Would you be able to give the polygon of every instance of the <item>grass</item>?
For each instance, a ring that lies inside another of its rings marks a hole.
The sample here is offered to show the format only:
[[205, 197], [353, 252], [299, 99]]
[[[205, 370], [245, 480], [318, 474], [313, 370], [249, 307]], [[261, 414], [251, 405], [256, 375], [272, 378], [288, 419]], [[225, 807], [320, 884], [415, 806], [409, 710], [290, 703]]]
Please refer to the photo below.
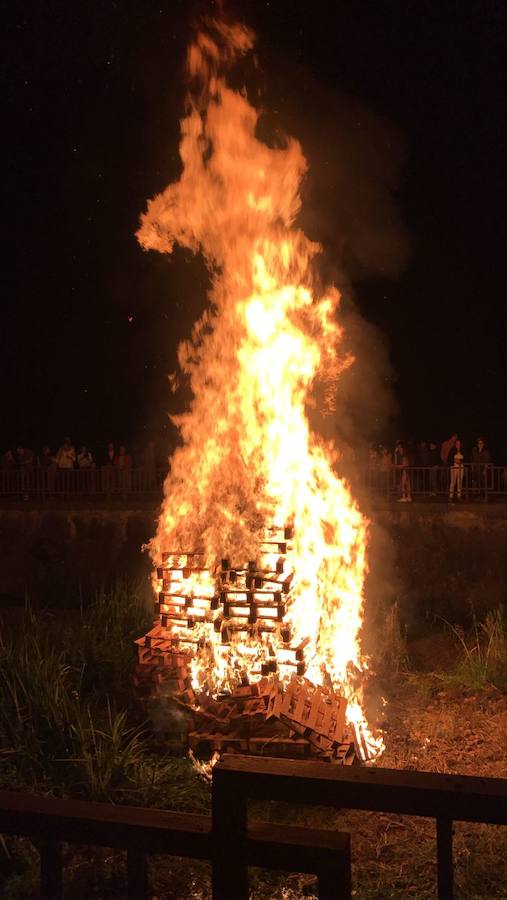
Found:
[[[0, 641], [0, 787], [53, 795], [203, 812], [210, 810], [210, 788], [196, 778], [188, 760], [161, 754], [148, 724], [143, 721], [129, 682], [134, 658], [132, 640], [146, 630], [152, 619], [141, 597], [129, 585], [118, 584], [111, 592], [100, 591], [71, 618], [27, 609], [21, 626]], [[507, 737], [507, 680], [505, 676], [507, 633], [502, 609], [495, 610], [466, 634], [456, 627], [450, 630], [458, 655], [449, 671], [420, 673], [410, 663], [410, 648], [400, 621], [396, 605], [379, 617], [379, 668], [389, 696], [385, 766], [492, 775], [503, 775]], [[352, 833], [355, 895], [366, 900], [412, 897], [423, 899], [434, 896], [434, 827], [430, 821], [403, 817], [256, 803], [250, 812], [258, 819], [348, 830]], [[507, 853], [507, 830], [465, 825], [457, 827], [456, 848], [458, 896], [469, 899], [501, 897], [507, 873], [502, 870]], [[125, 897], [124, 853], [69, 845], [65, 852], [65, 896], [70, 900]], [[178, 861], [166, 856], [151, 858], [151, 887], [160, 900], [203, 900], [210, 895], [208, 864]], [[39, 857], [27, 840], [0, 837], [0, 896], [6, 900], [21, 900], [34, 895]], [[252, 900], [292, 900], [315, 896], [315, 885], [310, 877], [252, 872]], [[430, 665], [433, 660], [431, 642], [428, 651]]]
[[461, 646], [463, 655], [456, 671], [456, 677], [473, 690], [480, 690], [488, 685], [492, 685], [503, 691], [507, 691], [507, 626], [502, 606], [496, 610], [488, 613], [484, 622], [480, 623], [474, 622], [471, 639], [467, 640], [464, 634], [455, 628], [454, 630]]
[[396, 678], [402, 672], [410, 670], [410, 661], [408, 652], [406, 631], [401, 622], [398, 600], [391, 604], [383, 603], [377, 616], [376, 629], [377, 633], [374, 654], [376, 669], [379, 673], [390, 678]]
[[456, 642], [458, 653], [456, 665], [451, 672], [444, 675], [449, 682], [477, 693], [491, 686], [503, 692], [507, 692], [507, 624], [503, 607], [488, 612], [483, 622], [478, 622], [473, 614], [472, 628], [467, 632], [460, 626], [450, 624], [447, 620], [441, 619], [449, 629]]
[[[143, 719], [129, 682], [134, 660], [133, 640], [148, 629], [152, 621], [144, 600], [129, 586], [120, 582], [110, 591], [100, 591], [72, 617], [27, 609], [21, 622], [0, 638], [0, 788], [43, 794], [200, 812], [209, 810], [209, 789], [196, 778], [189, 761], [164, 754], [154, 747], [149, 725]], [[87, 850], [73, 847], [67, 851], [66, 897], [124, 897], [123, 855], [94, 852], [92, 861]], [[38, 856], [28, 840], [6, 837], [0, 839], [0, 895], [7, 900], [21, 900], [33, 895], [37, 882]]]
[[36, 613], [28, 607], [22, 622], [11, 637], [0, 637], [0, 781], [5, 786], [17, 785], [33, 791], [105, 801], [154, 804], [171, 800], [181, 808], [202, 809], [208, 801], [194, 777], [182, 778], [184, 770], [192, 771], [188, 763], [154, 751], [149, 725], [143, 721], [130, 684], [134, 656], [132, 640], [145, 631], [151, 622], [144, 603], [127, 585], [119, 584], [109, 593], [100, 591], [75, 619], [61, 621], [49, 613]]

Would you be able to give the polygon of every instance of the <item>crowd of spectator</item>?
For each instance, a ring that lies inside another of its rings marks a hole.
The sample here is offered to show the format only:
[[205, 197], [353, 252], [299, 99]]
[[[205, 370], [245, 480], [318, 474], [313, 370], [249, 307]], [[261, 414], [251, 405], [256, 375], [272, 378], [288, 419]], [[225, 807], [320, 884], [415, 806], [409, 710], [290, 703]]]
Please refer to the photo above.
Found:
[[[106, 492], [152, 491], [160, 486], [163, 476], [162, 470], [167, 468], [167, 453], [162, 460], [158, 456], [155, 441], [150, 440], [142, 450], [132, 452], [123, 444], [108, 443], [96, 455], [84, 444], [76, 449], [69, 436], [65, 438], [56, 452], [45, 444], [39, 453], [21, 445], [0, 454], [0, 475], [4, 492], [18, 494], [27, 499], [35, 483], [50, 495], [71, 490], [87, 493]], [[398, 502], [411, 503], [413, 491], [433, 496], [447, 492], [451, 502], [461, 500], [465, 489], [479, 494], [487, 488], [488, 472], [492, 467], [491, 454], [483, 438], [479, 437], [470, 451], [466, 450], [458, 434], [454, 433], [441, 443], [423, 440], [417, 443], [396, 441], [392, 450], [382, 445], [370, 445], [366, 462], [363, 456], [358, 457], [350, 446], [341, 445], [339, 452], [343, 474], [352, 477], [366, 475], [368, 486], [399, 495]], [[507, 492], [507, 468], [500, 471], [499, 482]]]
[[62, 488], [71, 486], [71, 473], [79, 470], [79, 485], [92, 491], [100, 486], [106, 490], [116, 488], [126, 491], [131, 490], [131, 478], [134, 465], [142, 474], [141, 487], [146, 490], [154, 489], [159, 485], [158, 462], [155, 441], [151, 440], [139, 453], [133, 454], [123, 444], [116, 446], [112, 441], [95, 457], [86, 445], [75, 447], [68, 435], [56, 451], [46, 444], [37, 452], [20, 444], [13, 449], [8, 449], [0, 455], [0, 471], [4, 473], [14, 472], [22, 494], [26, 496], [34, 472], [41, 474], [44, 480], [44, 486], [50, 494]]
[[392, 451], [382, 445], [370, 447], [368, 465], [370, 473], [389, 473], [393, 468], [398, 475], [399, 502], [412, 502], [412, 482], [415, 476], [426, 488], [431, 497], [444, 490], [448, 490], [450, 502], [462, 500], [464, 481], [468, 470], [471, 486], [475, 491], [481, 493], [487, 486], [488, 471], [492, 465], [492, 457], [483, 437], [478, 437], [470, 452], [466, 451], [460, 438], [457, 433], [453, 433], [440, 444], [433, 441], [420, 441], [416, 446], [411, 442], [396, 441]]

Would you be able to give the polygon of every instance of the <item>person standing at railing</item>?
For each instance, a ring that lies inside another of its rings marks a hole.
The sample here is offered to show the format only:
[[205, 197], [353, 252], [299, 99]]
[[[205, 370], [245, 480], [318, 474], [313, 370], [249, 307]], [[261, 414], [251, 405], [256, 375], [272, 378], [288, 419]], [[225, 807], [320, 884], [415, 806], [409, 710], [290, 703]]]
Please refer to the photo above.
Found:
[[381, 484], [380, 485], [383, 491], [387, 494], [389, 493], [390, 483], [390, 474], [392, 466], [392, 458], [390, 452], [386, 447], [381, 445], [379, 449], [379, 461], [378, 465]]
[[71, 442], [70, 437], [65, 437], [63, 445], [57, 450], [56, 460], [58, 472], [58, 485], [61, 491], [70, 490], [72, 486], [70, 473], [74, 468], [76, 461], [76, 452]]
[[480, 495], [483, 490], [486, 495], [487, 489], [487, 481], [489, 468], [491, 467], [492, 461], [490, 452], [483, 438], [479, 437], [472, 451], [472, 479], [474, 488]]
[[77, 456], [78, 469], [90, 469], [96, 467], [91, 453], [86, 446], [82, 446]]
[[42, 489], [51, 495], [55, 492], [56, 472], [57, 467], [56, 458], [48, 445], [44, 445], [37, 459], [38, 467], [41, 473], [42, 481]]
[[[449, 470], [450, 464], [450, 452], [454, 449], [457, 438], [457, 433], [452, 433], [448, 439], [442, 443], [440, 451], [440, 457], [441, 465]], [[448, 479], [443, 483], [443, 489], [446, 490], [450, 487], [450, 476], [443, 472], [442, 474], [444, 479]]]
[[119, 451], [114, 460], [114, 465], [118, 473], [118, 478], [120, 490], [125, 493], [131, 490], [131, 481], [132, 459], [131, 455], [127, 453], [126, 447], [122, 445], [119, 447]]
[[440, 458], [442, 466], [449, 466], [449, 456], [451, 452], [455, 446], [457, 438], [457, 433], [453, 433], [447, 440], [442, 443], [440, 453]]
[[86, 446], [82, 446], [77, 456], [77, 463], [80, 474], [81, 485], [87, 492], [94, 493], [95, 491], [95, 484], [94, 475], [95, 463], [92, 455]]
[[400, 469], [401, 474], [400, 485], [401, 496], [398, 500], [398, 502], [412, 502], [411, 489], [411, 483], [410, 474], [408, 470], [409, 464], [409, 459], [404, 447], [399, 441], [396, 446], [396, 454], [395, 459], [400, 461], [394, 463], [396, 468]]
[[57, 450], [56, 461], [58, 469], [73, 469], [76, 462], [76, 452], [71, 442], [70, 437], [66, 437], [62, 446]]
[[29, 489], [32, 478], [34, 459], [33, 451], [20, 445], [16, 448], [15, 458], [19, 473], [19, 486], [22, 497], [25, 501], [29, 499]]
[[464, 456], [460, 439], [456, 438], [454, 448], [451, 449], [448, 459], [450, 464], [450, 479], [449, 502], [453, 502], [454, 498], [454, 493], [456, 492], [458, 501], [461, 501], [463, 480], [465, 468], [464, 467]]
[[114, 468], [114, 462], [116, 455], [114, 443], [110, 441], [107, 445], [105, 452], [101, 457], [100, 463], [101, 467], [101, 483], [103, 492], [107, 495], [117, 487], [116, 482], [116, 472]]

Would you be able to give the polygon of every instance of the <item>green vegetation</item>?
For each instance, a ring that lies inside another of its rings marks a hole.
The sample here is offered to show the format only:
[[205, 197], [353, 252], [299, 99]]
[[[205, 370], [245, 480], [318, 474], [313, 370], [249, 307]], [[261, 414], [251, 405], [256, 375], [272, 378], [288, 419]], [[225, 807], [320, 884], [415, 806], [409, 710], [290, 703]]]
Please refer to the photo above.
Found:
[[[129, 681], [134, 659], [133, 640], [147, 630], [152, 619], [141, 597], [128, 586], [120, 583], [109, 592], [101, 591], [71, 618], [62, 613], [36, 612], [28, 606], [21, 621], [0, 636], [0, 788], [50, 795], [199, 811], [208, 809], [209, 791], [195, 776], [188, 761], [159, 753], [153, 744], [153, 736], [137, 703]], [[28, 841], [6, 837], [0, 840], [0, 895], [6, 898], [25, 898], [30, 895], [36, 880], [38, 857]], [[122, 897], [123, 883], [111, 896]], [[77, 886], [70, 896], [80, 896]]]
[[503, 607], [501, 606], [495, 610], [488, 612], [483, 622], [479, 622], [472, 612], [472, 626], [467, 632], [461, 625], [454, 625], [440, 617], [436, 616], [447, 628], [454, 642], [454, 665], [433, 674], [449, 685], [478, 693], [492, 687], [507, 694], [507, 624]]
[[496, 610], [488, 613], [484, 622], [479, 623], [474, 619], [473, 628], [468, 636], [461, 628], [454, 626], [452, 630], [458, 641], [461, 652], [460, 658], [453, 676], [456, 680], [476, 692], [482, 690], [487, 686], [491, 685], [507, 693], [507, 627], [503, 607]]
[[0, 639], [0, 775], [3, 785], [14, 783], [34, 791], [106, 801], [150, 804], [169, 800], [164, 785], [170, 786], [170, 800], [193, 809], [203, 807], [195, 779], [189, 777], [186, 789], [192, 784], [194, 796], [185, 793], [180, 783], [182, 771], [190, 768], [186, 762], [153, 751], [150, 731], [141, 717], [130, 682], [134, 657], [133, 640], [147, 630], [152, 620], [146, 606], [135, 591], [119, 583], [110, 592], [100, 591], [75, 617], [63, 619], [49, 612], [36, 613], [27, 606], [21, 625]]
[[[4, 628], [0, 641], [0, 787], [42, 794], [203, 812], [209, 810], [209, 788], [197, 779], [188, 760], [166, 755], [137, 702], [130, 683], [134, 657], [132, 641], [148, 629], [152, 615], [138, 591], [123, 583], [99, 593], [73, 613], [26, 610], [21, 621]], [[422, 673], [400, 621], [397, 603], [378, 611], [373, 623], [377, 638], [376, 665], [388, 699], [387, 751], [382, 763], [387, 766], [500, 775], [504, 757], [507, 678], [507, 626], [502, 608], [488, 614], [467, 633], [458, 626], [439, 628], [423, 647], [427, 662]], [[350, 830], [353, 836], [357, 897], [433, 897], [434, 838], [431, 823], [398, 817], [304, 809], [268, 804], [253, 804], [254, 818]], [[72, 900], [125, 897], [124, 853], [71, 846], [67, 847], [65, 896]], [[457, 854], [459, 894], [465, 898], [502, 896], [497, 892], [498, 846], [507, 849], [507, 833], [495, 843], [484, 825], [458, 829]], [[161, 900], [209, 897], [209, 865], [153, 856], [150, 875], [154, 894]], [[0, 836], [0, 895], [7, 900], [21, 900], [35, 894], [39, 855], [27, 840]], [[283, 897], [287, 900], [315, 896], [313, 880], [298, 875], [282, 876], [252, 872], [252, 897], [256, 900]], [[447, 665], [438, 650], [448, 650]]]

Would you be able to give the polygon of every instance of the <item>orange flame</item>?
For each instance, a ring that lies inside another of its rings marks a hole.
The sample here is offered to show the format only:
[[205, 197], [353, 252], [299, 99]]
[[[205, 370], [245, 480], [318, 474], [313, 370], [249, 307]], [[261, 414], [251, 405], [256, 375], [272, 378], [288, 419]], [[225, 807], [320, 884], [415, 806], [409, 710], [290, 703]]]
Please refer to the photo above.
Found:
[[[263, 144], [255, 135], [259, 114], [245, 95], [229, 88], [223, 73], [232, 62], [251, 48], [254, 36], [244, 26], [211, 22], [197, 36], [188, 53], [188, 74], [199, 87], [190, 94], [188, 114], [182, 119], [180, 153], [184, 169], [179, 180], [149, 202], [137, 237], [144, 248], [170, 253], [175, 243], [203, 254], [212, 277], [211, 304], [193, 330], [191, 339], [179, 346], [179, 366], [190, 381], [193, 397], [189, 411], [177, 418], [183, 443], [172, 456], [157, 533], [151, 544], [152, 557], [159, 566], [162, 552], [200, 549], [209, 571], [194, 573], [186, 581], [186, 594], [202, 599], [214, 595], [213, 567], [222, 556], [240, 560], [257, 559], [268, 528], [294, 527], [286, 556], [293, 576], [287, 614], [296, 641], [307, 639], [307, 677], [317, 684], [329, 683], [348, 698], [348, 720], [361, 732], [370, 757], [382, 749], [381, 739], [370, 736], [362, 710], [359, 675], [367, 666], [358, 641], [363, 617], [368, 523], [352, 497], [347, 483], [335, 473], [336, 451], [310, 430], [306, 411], [316, 379], [326, 384], [329, 403], [341, 371], [353, 361], [339, 352], [342, 330], [336, 319], [340, 296], [334, 287], [317, 296], [313, 288], [313, 261], [320, 248], [293, 224], [301, 204], [299, 188], [307, 167], [300, 144], [292, 138], [276, 149]], [[283, 661], [282, 641], [276, 627], [268, 639], [236, 636], [224, 647], [212, 623], [204, 619], [196, 625], [201, 650], [193, 656], [192, 675], [195, 686], [215, 691], [236, 683], [241, 672], [260, 673], [259, 665], [275, 647]]]

